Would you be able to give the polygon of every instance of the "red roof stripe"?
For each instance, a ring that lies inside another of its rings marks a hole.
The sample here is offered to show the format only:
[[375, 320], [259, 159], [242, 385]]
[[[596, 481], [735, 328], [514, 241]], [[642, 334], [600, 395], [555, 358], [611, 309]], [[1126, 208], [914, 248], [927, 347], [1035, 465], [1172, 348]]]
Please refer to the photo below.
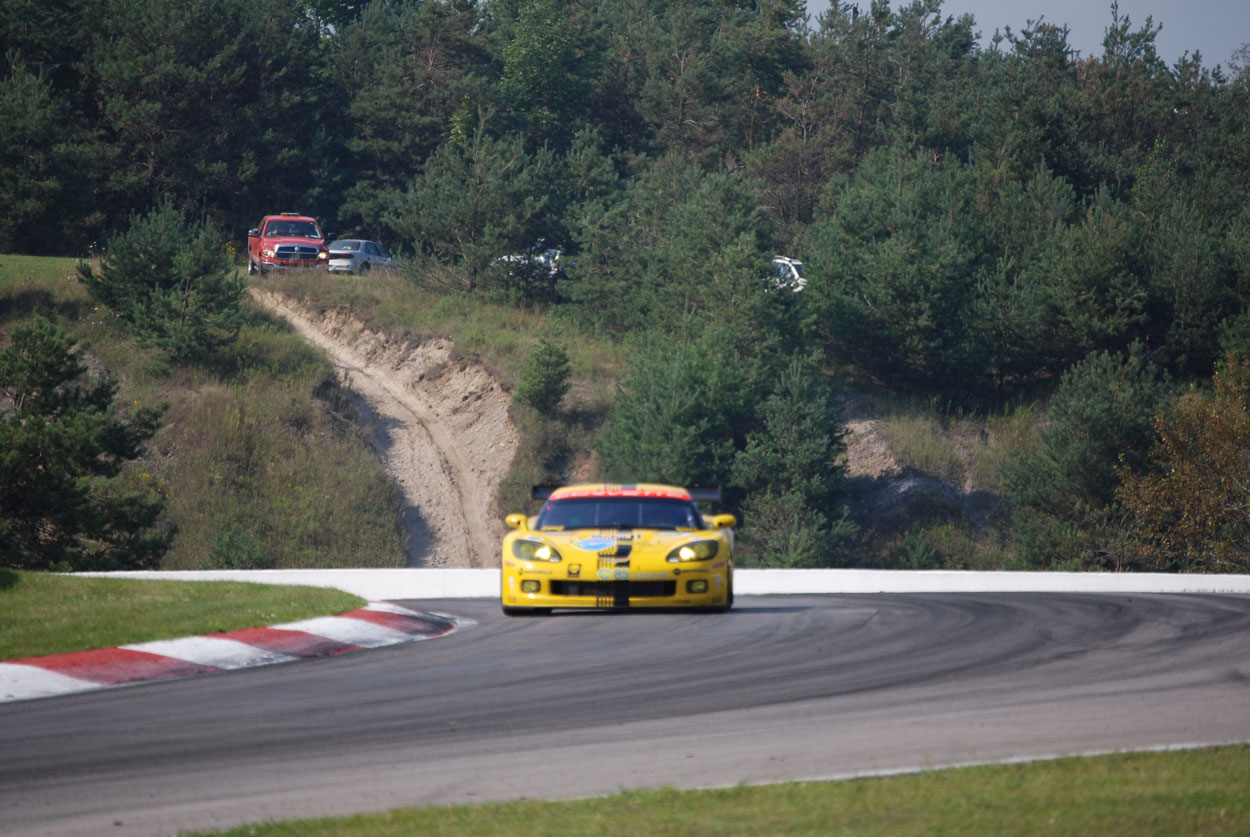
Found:
[[552, 493], [550, 500], [560, 500], [574, 498], [612, 498], [616, 497], [633, 498], [656, 498], [688, 500], [692, 499], [687, 491], [678, 489], [640, 488], [631, 486], [608, 486], [599, 488], [561, 489]]

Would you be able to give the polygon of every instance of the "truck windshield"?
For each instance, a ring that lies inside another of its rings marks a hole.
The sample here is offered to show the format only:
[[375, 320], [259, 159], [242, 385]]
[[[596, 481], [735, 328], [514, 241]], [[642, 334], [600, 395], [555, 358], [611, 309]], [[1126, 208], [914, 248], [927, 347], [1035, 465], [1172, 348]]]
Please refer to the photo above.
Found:
[[702, 519], [694, 503], [686, 500], [657, 498], [611, 497], [590, 497], [547, 501], [535, 522], [540, 530], [556, 530], [590, 528], [643, 528], [672, 530], [681, 529], [694, 530], [702, 527]]
[[268, 223], [264, 235], [271, 237], [294, 237], [321, 238], [320, 230], [315, 222], [305, 221], [274, 220]]

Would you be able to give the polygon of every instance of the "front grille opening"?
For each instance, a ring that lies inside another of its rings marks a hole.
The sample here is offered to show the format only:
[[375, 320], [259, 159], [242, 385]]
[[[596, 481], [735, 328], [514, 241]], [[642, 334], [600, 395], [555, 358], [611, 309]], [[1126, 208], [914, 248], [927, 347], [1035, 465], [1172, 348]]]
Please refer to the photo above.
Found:
[[658, 581], [600, 581], [554, 580], [551, 583], [551, 594], [558, 596], [587, 596], [609, 598], [614, 598], [620, 594], [622, 585], [629, 598], [657, 598], [675, 596], [677, 589], [676, 580]]
[[276, 249], [276, 256], [281, 259], [295, 261], [316, 261], [318, 254], [318, 248], [310, 246], [292, 245], [279, 245]]

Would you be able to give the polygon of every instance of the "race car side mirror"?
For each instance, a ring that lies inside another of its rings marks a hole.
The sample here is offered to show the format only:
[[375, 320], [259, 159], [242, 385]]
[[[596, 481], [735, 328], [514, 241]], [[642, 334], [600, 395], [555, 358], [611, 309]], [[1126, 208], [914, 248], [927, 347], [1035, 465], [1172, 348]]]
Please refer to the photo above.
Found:
[[733, 528], [736, 524], [736, 519], [734, 515], [730, 514], [717, 514], [712, 519], [713, 527], [717, 529], [728, 528]]
[[524, 514], [516, 513], [506, 515], [505, 522], [510, 528], [519, 529], [527, 529], [527, 519]]

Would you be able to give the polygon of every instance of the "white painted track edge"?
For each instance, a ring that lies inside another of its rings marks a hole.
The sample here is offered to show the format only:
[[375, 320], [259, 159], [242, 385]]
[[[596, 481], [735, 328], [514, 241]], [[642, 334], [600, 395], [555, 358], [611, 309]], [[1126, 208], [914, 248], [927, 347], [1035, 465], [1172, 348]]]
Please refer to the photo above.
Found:
[[[1001, 593], [1250, 594], [1250, 575], [1207, 574], [1034, 572], [932, 570], [928, 571], [835, 569], [737, 569], [734, 576], [736, 595], [794, 594], [799, 595], [897, 593]], [[372, 600], [487, 598], [498, 596], [500, 577], [499, 569], [328, 569], [310, 570], [135, 571], [76, 574], [81, 576], [199, 581], [236, 581], [335, 588]]]

